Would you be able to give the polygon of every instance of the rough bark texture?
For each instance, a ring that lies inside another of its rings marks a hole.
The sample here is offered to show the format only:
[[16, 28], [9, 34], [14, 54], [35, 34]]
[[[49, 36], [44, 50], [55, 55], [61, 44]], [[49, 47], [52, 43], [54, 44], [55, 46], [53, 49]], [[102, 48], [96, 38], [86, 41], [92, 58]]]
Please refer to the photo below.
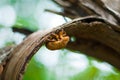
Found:
[[[34, 33], [29, 36], [20, 44], [15, 47], [14, 48], [13, 50], [9, 52], [10, 56], [7, 60], [5, 59], [6, 64], [4, 64], [4, 67], [3, 72], [1, 75], [1, 79], [4, 80], [22, 80], [22, 77], [24, 73], [26, 67], [28, 63], [31, 58], [47, 40], [47, 37], [51, 35], [51, 34], [63, 29], [67, 34], [70, 38], [75, 38], [75, 41], [71, 41], [71, 39], [65, 48], [74, 51], [78, 51], [83, 53], [97, 58], [107, 62], [111, 64], [117, 68], [120, 69], [120, 62], [119, 64], [120, 58], [120, 33], [120, 28], [119, 23], [120, 25], [120, 19], [119, 14], [112, 10], [107, 6], [100, 0], [54, 0], [54, 2], [58, 4], [62, 7], [63, 7], [63, 12], [57, 12], [49, 10], [46, 11], [48, 11], [59, 14], [59, 15], [63, 15], [73, 19], [71, 22], [66, 23], [53, 29], [49, 29], [44, 31], [39, 31]], [[89, 16], [91, 15], [96, 15], [94, 16]], [[82, 18], [78, 18], [79, 17], [83, 17]], [[73, 18], [77, 18], [77, 19], [75, 19]]]

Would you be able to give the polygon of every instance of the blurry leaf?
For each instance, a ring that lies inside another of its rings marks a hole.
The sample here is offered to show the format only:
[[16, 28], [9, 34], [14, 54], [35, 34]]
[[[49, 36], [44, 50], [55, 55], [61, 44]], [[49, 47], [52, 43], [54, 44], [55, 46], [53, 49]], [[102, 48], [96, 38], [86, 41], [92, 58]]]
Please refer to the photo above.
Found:
[[75, 79], [73, 78], [72, 80], [94, 80], [94, 76], [98, 73], [98, 71], [95, 67], [91, 66], [89, 66], [85, 71], [80, 73], [77, 75], [76, 75]]
[[38, 30], [38, 27], [36, 21], [33, 19], [28, 19], [22, 18], [24, 19], [20, 18], [17, 20], [16, 26], [13, 27], [22, 28], [29, 29], [30, 31], [34, 31]]
[[41, 64], [37, 62], [36, 62], [34, 58], [33, 57], [29, 64], [25, 73], [24, 76], [23, 80], [46, 80], [46, 72], [45, 67]]

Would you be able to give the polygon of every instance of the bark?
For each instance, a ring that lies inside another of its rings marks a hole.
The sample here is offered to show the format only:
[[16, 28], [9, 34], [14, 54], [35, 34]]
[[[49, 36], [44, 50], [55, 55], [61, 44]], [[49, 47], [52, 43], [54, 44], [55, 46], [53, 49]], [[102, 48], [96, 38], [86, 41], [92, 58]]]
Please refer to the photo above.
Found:
[[[27, 65], [31, 58], [39, 49], [39, 48], [47, 42], [47, 38], [53, 33], [57, 33], [59, 31], [63, 29], [70, 38], [75, 38], [75, 41], [70, 40], [66, 47], [65, 48], [70, 50], [73, 51], [78, 51], [90, 56], [100, 59], [107, 62], [111, 64], [115, 67], [119, 69], [120, 69], [120, 62], [119, 64], [120, 58], [120, 33], [120, 28], [119, 23], [120, 19], [119, 14], [112, 10], [107, 6], [100, 0], [99, 1], [97, 0], [54, 0], [54, 2], [58, 4], [62, 7], [63, 7], [63, 12], [57, 12], [49, 10], [47, 10], [58, 14], [61, 15], [63, 15], [73, 19], [75, 20], [70, 21], [72, 22], [68, 22], [55, 28], [42, 31], [40, 31], [33, 33], [25, 39], [22, 43], [18, 45], [13, 48], [9, 48], [12, 49], [8, 54], [9, 55], [8, 59], [4, 59], [6, 60], [1, 63], [5, 62], [3, 71], [1, 75], [1, 80], [22, 80], [22, 77], [25, 71]], [[96, 15], [94, 16], [89, 16], [91, 15]], [[79, 17], [83, 17], [82, 18], [78, 18]], [[76, 19], [73, 18], [77, 18], [77, 19]]]

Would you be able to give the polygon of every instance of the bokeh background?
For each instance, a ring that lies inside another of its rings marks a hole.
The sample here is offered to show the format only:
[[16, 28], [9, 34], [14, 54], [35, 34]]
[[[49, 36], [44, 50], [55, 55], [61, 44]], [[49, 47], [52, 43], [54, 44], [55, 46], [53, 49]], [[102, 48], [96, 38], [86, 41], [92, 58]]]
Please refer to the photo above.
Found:
[[[72, 52], [68, 50], [65, 49], [53, 51], [48, 50], [45, 46], [42, 46], [39, 51], [35, 54], [30, 62], [24, 75], [24, 76], [23, 80], [120, 80], [120, 71], [119, 71], [111, 65], [107, 63], [96, 59], [89, 56], [84, 55], [84, 53], [76, 52]], [[66, 23], [66, 21], [63, 16], [61, 16], [48, 12], [45, 11], [45, 9], [51, 9], [57, 11], [62, 11], [62, 9], [57, 5], [52, 2], [52, 0], [0, 0], [0, 48], [15, 44], [20, 44], [26, 36], [25, 35], [18, 32], [13, 32], [13, 28], [24, 29], [26, 29], [32, 32], [34, 32], [38, 30], [42, 30], [49, 29], [55, 27], [64, 23]], [[67, 19], [66, 17], [67, 21], [71, 21], [68, 17]]]

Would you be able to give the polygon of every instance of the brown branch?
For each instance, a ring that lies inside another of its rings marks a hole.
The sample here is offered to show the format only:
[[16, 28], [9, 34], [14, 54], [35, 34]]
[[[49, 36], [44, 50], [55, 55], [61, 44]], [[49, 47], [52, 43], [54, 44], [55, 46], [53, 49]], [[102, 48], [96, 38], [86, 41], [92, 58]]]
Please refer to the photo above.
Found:
[[[71, 0], [53, 0], [53, 1], [62, 7], [64, 11], [64, 13], [68, 14], [71, 13], [75, 12], [74, 13], [73, 15], [76, 16], [76, 17], [73, 18], [79, 17], [78, 16], [82, 16], [82, 17], [86, 16], [90, 15], [88, 16], [92, 15], [101, 16], [102, 17], [111, 23], [115, 25], [119, 25], [120, 23], [120, 15], [110, 8], [111, 7], [106, 6], [102, 0], [75, 0], [75, 2], [74, 2]], [[68, 13], [66, 13], [67, 12], [65, 11], [70, 12]]]
[[5, 62], [10, 56], [10, 52], [14, 49], [15, 45], [11, 45], [0, 49], [0, 64], [4, 65], [6, 62]]
[[74, 19], [76, 17], [76, 18], [80, 16], [74, 16], [72, 13], [67, 14], [62, 12], [53, 11], [55, 10], [46, 9], [45, 11], [59, 15], [66, 17], [68, 17], [72, 19]]
[[86, 55], [92, 56], [107, 62], [113, 65], [114, 66], [115, 66], [120, 69], [120, 64], [118, 64], [120, 59], [120, 55], [115, 53], [117, 53], [117, 52], [110, 48], [106, 46], [95, 41], [83, 39], [79, 39], [79, 40], [76, 41], [78, 42], [73, 42], [69, 43], [67, 47], [68, 49], [76, 51], [76, 50], [82, 52], [82, 53], [86, 53]]
[[18, 32], [23, 34], [27, 36], [34, 32], [35, 31], [27, 29], [27, 26], [17, 25], [13, 25], [12, 28], [13, 32]]
[[28, 62], [31, 58], [39, 49], [46, 41], [48, 36], [49, 36], [53, 33], [57, 32], [62, 29], [66, 32], [68, 36], [73, 37], [77, 38], [76, 39], [75, 41], [69, 41], [69, 42], [66, 48], [71, 50], [83, 52], [83, 53], [100, 59], [108, 62], [113, 65], [117, 68], [120, 69], [120, 62], [119, 64], [120, 58], [120, 38], [120, 34], [114, 30], [113, 29], [114, 26], [109, 23], [109, 26], [106, 22], [108, 21], [105, 21], [96, 17], [86, 17], [84, 18], [79, 18], [72, 21], [64, 24], [53, 29], [44, 31], [39, 31], [32, 34], [21, 43], [21, 44], [14, 48], [14, 49], [11, 53], [12, 55], [8, 62], [6, 63], [2, 76], [2, 80], [21, 80]]
[[13, 28], [13, 32], [18, 32], [23, 34], [27, 36], [31, 34], [32, 33], [34, 32], [27, 29], [19, 28], [17, 28], [13, 27], [12, 30]]

